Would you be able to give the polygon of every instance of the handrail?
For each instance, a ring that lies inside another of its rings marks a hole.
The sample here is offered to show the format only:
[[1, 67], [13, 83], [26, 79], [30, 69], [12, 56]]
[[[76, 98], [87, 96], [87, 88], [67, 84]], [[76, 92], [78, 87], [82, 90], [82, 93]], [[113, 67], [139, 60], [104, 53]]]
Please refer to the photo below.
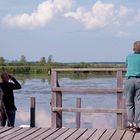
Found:
[[126, 68], [53, 68], [52, 71], [61, 72], [65, 71], [66, 72], [71, 71], [75, 71], [79, 72], [82, 71], [80, 72], [87, 71], [117, 71], [121, 70], [122, 71], [126, 71]]
[[122, 93], [123, 92], [123, 88], [103, 88], [89, 87], [55, 87], [53, 88], [52, 86], [52, 91], [55, 92], [60, 92], [61, 91], [63, 95], [65, 92], [69, 92], [67, 93], [71, 92], [74, 93], [72, 92], [79, 93], [86, 93], [84, 92], [91, 93]]
[[92, 113], [90, 112], [95, 113], [124, 113], [125, 111], [125, 109], [106, 109], [102, 108], [100, 109], [86, 108], [67, 108], [57, 107], [53, 107], [52, 111], [56, 111], [61, 112], [61, 111], [70, 112], [79, 112]]
[[[117, 117], [117, 128], [123, 128], [124, 126], [124, 121], [123, 116], [126, 111], [125, 112], [124, 105], [123, 92], [123, 88], [122, 84], [123, 84], [122, 72], [127, 70], [124, 68], [71, 68], [63, 69], [65, 68], [59, 69], [61, 68], [57, 69], [56, 68], [51, 70], [51, 84], [52, 98], [51, 102], [52, 118], [52, 127], [62, 127], [62, 111], [69, 112], [87, 112], [106, 113], [116, 113]], [[57, 77], [57, 73], [61, 72], [65, 72], [63, 71], [68, 72], [75, 72], [96, 71], [100, 72], [101, 71], [115, 71], [116, 73], [117, 83], [117, 87], [113, 88], [95, 87], [67, 87], [63, 86], [63, 87], [59, 85], [59, 82]], [[117, 109], [104, 109], [78, 108], [63, 108], [62, 105], [62, 95], [66, 93], [107, 93], [111, 94], [112, 93], [116, 93], [117, 95]]]

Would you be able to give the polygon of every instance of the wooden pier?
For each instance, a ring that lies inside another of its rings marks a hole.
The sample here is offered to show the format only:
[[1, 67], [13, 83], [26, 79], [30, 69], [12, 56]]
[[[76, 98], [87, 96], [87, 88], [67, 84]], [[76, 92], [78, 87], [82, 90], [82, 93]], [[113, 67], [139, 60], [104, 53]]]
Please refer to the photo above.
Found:
[[121, 129], [88, 129], [64, 128], [25, 128], [19, 128], [1, 127], [0, 130], [0, 140], [140, 140], [140, 133], [136, 133], [136, 134], [130, 131], [128, 131]]
[[[114, 69], [111, 68], [107, 69], [52, 69], [51, 74], [51, 89], [52, 93], [51, 104], [52, 118], [51, 122], [52, 124], [51, 128], [39, 128], [35, 127], [35, 100], [33, 97], [31, 100], [31, 120], [30, 127], [28, 128], [24, 128], [14, 127], [16, 128], [8, 127], [0, 127], [0, 140], [140, 140], [140, 133], [134, 133], [125, 129], [124, 130], [125, 124], [125, 119], [126, 112], [124, 104], [123, 95], [123, 81], [122, 72], [126, 70], [124, 69]], [[112, 71], [116, 72], [117, 84], [115, 88], [109, 87], [111, 88], [97, 87], [99, 88], [91, 87], [67, 87], [63, 86], [63, 87], [59, 84], [59, 80], [57, 76], [57, 73], [62, 72], [64, 71], [73, 72], [97, 71], [95, 72], [102, 71]], [[76, 103], [77, 103], [75, 108], [66, 108], [62, 106], [62, 95], [66, 93], [83, 93], [81, 94], [88, 93], [92, 94], [97, 93], [103, 93], [116, 94], [117, 102], [117, 108], [107, 109], [109, 108], [96, 109], [98, 108], [81, 108], [81, 99], [77, 98]], [[81, 112], [100, 113], [115, 113], [116, 115], [116, 128], [108, 129], [80, 128], [81, 118]], [[63, 128], [62, 119], [62, 112], [75, 112], [76, 116], [75, 118], [76, 128]], [[1, 106], [1, 101], [0, 104]], [[1, 118], [1, 113], [0, 116]]]

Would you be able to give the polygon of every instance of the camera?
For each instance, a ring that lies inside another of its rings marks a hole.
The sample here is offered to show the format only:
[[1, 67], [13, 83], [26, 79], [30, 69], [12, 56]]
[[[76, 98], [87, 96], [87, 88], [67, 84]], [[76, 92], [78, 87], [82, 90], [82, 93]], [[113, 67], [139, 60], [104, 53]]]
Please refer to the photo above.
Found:
[[12, 76], [8, 74], [8, 77], [11, 78], [12, 78]]

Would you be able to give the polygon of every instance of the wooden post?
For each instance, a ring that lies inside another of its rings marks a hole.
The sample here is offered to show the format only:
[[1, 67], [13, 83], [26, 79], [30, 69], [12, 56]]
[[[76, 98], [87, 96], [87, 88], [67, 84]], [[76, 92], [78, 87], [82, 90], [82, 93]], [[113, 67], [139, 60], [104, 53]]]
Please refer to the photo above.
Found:
[[[127, 126], [127, 115], [126, 110], [123, 114], [123, 128], [126, 128]], [[122, 105], [123, 105], [123, 109], [127, 110], [126, 109], [126, 107], [125, 98], [123, 98]]]
[[[76, 112], [76, 128], [80, 128], [81, 120], [81, 112]], [[81, 98], [77, 98], [76, 101], [76, 108], [81, 108]]]
[[[56, 93], [56, 107], [62, 107], [62, 92], [60, 91]], [[58, 112], [57, 113], [57, 128], [62, 128], [62, 111]], [[57, 79], [57, 87], [59, 87], [59, 83]]]
[[[62, 127], [62, 112], [52, 111], [51, 123], [51, 127], [55, 128], [59, 128]], [[51, 107], [51, 108], [56, 107], [62, 107], [62, 93], [60, 92], [52, 92]], [[57, 74], [55, 70], [52, 70], [51, 75], [51, 82], [52, 88], [57, 87], [59, 87], [58, 79], [57, 78]]]
[[31, 97], [31, 101], [30, 114], [30, 127], [35, 127], [35, 97]]
[[[118, 70], [117, 73], [117, 88], [122, 88], [123, 81], [122, 74], [122, 70]], [[123, 127], [123, 117], [122, 113], [117, 113], [117, 127], [118, 129], [122, 129]], [[123, 98], [123, 94], [122, 93], [118, 93], [117, 91], [117, 107], [118, 109], [122, 109], [123, 107], [122, 102]]]

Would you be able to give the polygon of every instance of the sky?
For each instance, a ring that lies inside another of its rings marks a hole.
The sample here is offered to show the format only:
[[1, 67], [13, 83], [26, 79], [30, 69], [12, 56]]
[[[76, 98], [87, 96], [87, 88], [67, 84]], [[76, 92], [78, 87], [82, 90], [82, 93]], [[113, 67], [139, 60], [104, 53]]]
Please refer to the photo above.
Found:
[[19, 60], [23, 54], [27, 61], [38, 61], [41, 57], [45, 57], [47, 60], [50, 55], [52, 55], [55, 62], [69, 63], [74, 62], [124, 62], [127, 55], [133, 52], [132, 49], [133, 44], [136, 40], [140, 40], [140, 7], [139, 9], [140, 1], [138, 0], [70, 0], [0, 0], [0, 56], [7, 60]]

